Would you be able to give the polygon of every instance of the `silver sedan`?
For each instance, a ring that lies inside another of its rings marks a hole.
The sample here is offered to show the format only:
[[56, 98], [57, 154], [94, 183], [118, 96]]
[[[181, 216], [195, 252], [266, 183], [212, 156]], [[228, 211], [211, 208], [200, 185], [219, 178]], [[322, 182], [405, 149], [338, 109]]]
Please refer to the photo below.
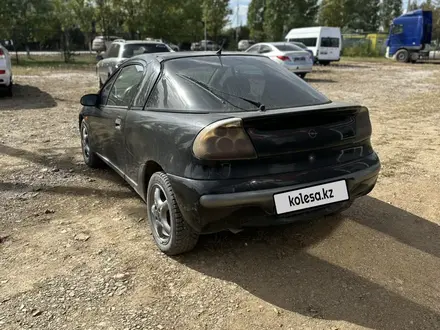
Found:
[[250, 53], [256, 53], [264, 55], [283, 66], [290, 71], [296, 73], [299, 77], [305, 78], [306, 74], [312, 71], [313, 63], [313, 59], [309, 52], [293, 44], [284, 42], [269, 42], [267, 43], [258, 43], [247, 49], [245, 52]]

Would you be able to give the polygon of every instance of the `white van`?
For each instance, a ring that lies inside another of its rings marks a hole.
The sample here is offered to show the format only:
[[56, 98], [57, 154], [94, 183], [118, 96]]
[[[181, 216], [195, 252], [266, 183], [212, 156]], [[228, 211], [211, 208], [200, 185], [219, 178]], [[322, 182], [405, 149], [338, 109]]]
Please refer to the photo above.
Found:
[[340, 56], [342, 44], [340, 28], [334, 27], [308, 27], [306, 28], [298, 28], [290, 30], [284, 39], [288, 42], [300, 42], [306, 45], [309, 49], [313, 51], [315, 61], [321, 64], [326, 65], [333, 61], [340, 61]]
[[4, 88], [8, 96], [12, 96], [13, 81], [12, 78], [12, 71], [11, 58], [7, 49], [0, 43], [0, 94]]

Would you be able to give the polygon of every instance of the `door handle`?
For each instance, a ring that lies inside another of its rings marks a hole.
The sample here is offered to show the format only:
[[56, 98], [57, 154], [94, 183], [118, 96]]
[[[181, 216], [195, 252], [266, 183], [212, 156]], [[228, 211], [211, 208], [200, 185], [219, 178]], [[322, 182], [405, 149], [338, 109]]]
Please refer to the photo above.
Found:
[[115, 127], [116, 129], [120, 129], [121, 127], [121, 118], [117, 118], [115, 121]]

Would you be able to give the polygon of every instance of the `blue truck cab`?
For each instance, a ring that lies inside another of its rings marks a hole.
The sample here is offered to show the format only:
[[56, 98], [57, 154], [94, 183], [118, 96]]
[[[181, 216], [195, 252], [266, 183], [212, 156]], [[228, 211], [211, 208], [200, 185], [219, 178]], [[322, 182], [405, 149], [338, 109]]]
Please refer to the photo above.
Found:
[[432, 24], [433, 18], [431, 11], [415, 10], [404, 14], [394, 19], [390, 28], [389, 36], [387, 40], [387, 47], [386, 58], [392, 58], [400, 62], [414, 62], [428, 55], [429, 51], [424, 51], [426, 46], [431, 43], [432, 33]]

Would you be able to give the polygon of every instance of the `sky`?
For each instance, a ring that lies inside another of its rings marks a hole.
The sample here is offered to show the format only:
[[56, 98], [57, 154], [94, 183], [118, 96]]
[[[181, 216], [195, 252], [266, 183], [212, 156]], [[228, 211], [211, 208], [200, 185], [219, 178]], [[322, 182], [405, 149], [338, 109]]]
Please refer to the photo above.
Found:
[[[232, 15], [230, 15], [230, 21], [231, 21], [230, 25], [234, 27], [238, 25], [246, 25], [247, 21], [247, 13], [249, 4], [252, 0], [230, 0], [229, 5], [232, 10]], [[238, 6], [238, 21], [237, 18], [237, 4]]]
[[[238, 25], [246, 25], [247, 21], [247, 13], [249, 4], [252, 0], [230, 0], [230, 1], [229, 5], [232, 10], [232, 15], [230, 15], [230, 26], [234, 27]], [[402, 2], [403, 6], [403, 10], [406, 10], [407, 6], [409, 0], [403, 0]], [[417, 0], [419, 4], [424, 1], [420, 0]], [[237, 17], [237, 3], [238, 5], [238, 20]], [[410, 1], [414, 2], [414, 0]]]

